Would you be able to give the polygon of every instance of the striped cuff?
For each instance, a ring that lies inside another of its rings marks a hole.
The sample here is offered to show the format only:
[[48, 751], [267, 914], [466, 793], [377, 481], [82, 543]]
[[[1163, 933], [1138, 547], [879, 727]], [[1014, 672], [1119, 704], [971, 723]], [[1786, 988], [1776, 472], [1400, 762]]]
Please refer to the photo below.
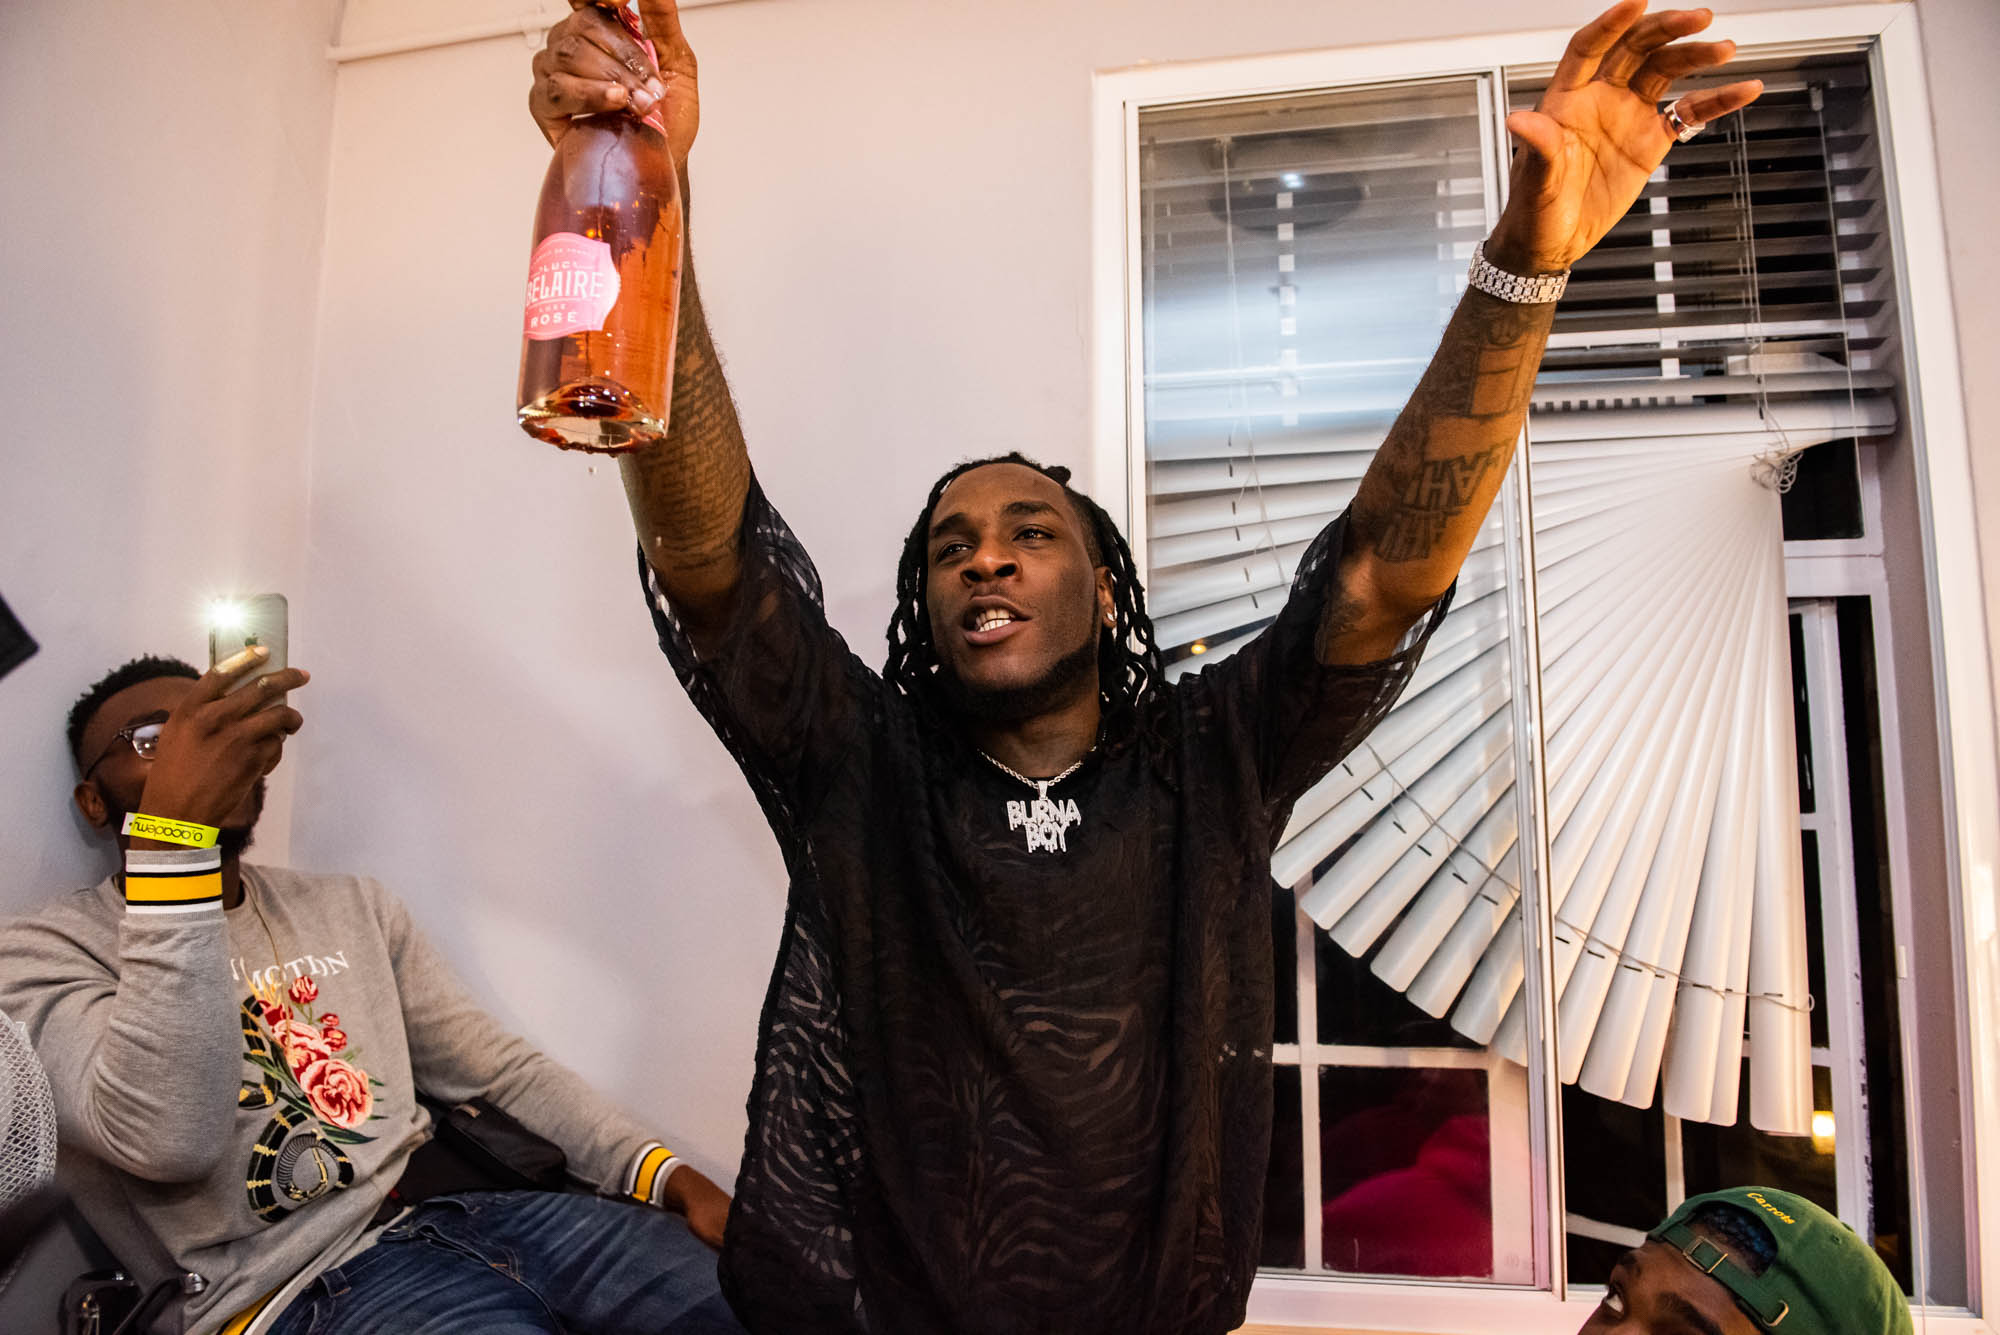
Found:
[[180, 850], [128, 850], [125, 860], [124, 887], [128, 914], [183, 914], [222, 910], [221, 852], [213, 848]]
[[657, 1141], [641, 1147], [635, 1155], [625, 1176], [624, 1192], [635, 1200], [657, 1206], [663, 1205], [665, 1188], [669, 1178], [684, 1162]]

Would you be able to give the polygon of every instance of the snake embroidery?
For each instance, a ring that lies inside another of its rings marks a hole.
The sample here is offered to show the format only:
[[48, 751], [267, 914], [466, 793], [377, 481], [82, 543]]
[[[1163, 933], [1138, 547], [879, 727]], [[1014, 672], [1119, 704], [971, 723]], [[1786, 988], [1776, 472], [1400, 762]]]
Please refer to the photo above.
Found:
[[250, 1060], [262, 1070], [261, 1080], [256, 1083], [244, 1081], [238, 1095], [238, 1108], [252, 1110], [270, 1106], [277, 1098], [277, 1080], [266, 1065], [275, 1066], [278, 1060], [263, 1032], [254, 1006], [257, 999], [253, 996], [245, 999], [240, 1007], [241, 1026]]
[[[246, 1184], [253, 1209], [265, 1222], [273, 1222], [287, 1211], [330, 1190], [348, 1188], [354, 1179], [354, 1167], [347, 1155], [314, 1128], [304, 1140], [287, 1143], [289, 1135], [298, 1124], [313, 1122], [310, 1114], [281, 1106], [253, 1148]], [[299, 1162], [310, 1157], [317, 1170], [317, 1181], [307, 1185], [297, 1185], [290, 1170]], [[282, 1189], [289, 1201], [279, 1199], [279, 1175], [287, 1179]], [[303, 1154], [285, 1155], [295, 1144], [303, 1147]], [[335, 1166], [329, 1176], [328, 1159]]]

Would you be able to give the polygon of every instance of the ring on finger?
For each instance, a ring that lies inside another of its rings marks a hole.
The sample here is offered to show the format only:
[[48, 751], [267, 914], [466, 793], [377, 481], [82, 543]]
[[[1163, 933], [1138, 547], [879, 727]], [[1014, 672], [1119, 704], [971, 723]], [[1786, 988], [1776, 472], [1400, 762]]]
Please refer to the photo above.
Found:
[[1661, 113], [1666, 123], [1667, 128], [1679, 143], [1685, 144], [1701, 133], [1706, 127], [1706, 123], [1690, 121], [1683, 116], [1680, 102], [1676, 101], [1662, 109]]

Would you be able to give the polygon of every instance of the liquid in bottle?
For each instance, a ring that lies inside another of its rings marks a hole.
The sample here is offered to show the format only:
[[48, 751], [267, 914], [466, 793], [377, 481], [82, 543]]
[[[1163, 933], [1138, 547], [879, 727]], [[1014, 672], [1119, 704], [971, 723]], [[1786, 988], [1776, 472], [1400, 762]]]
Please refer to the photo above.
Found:
[[[538, 205], [524, 316], [517, 419], [531, 436], [565, 448], [611, 453], [643, 446], [664, 436], [668, 423], [685, 224], [678, 183], [657, 109], [644, 120], [620, 112], [577, 118], [561, 139], [544, 180]], [[635, 15], [621, 6], [616, 13], [636, 37], [640, 32]]]

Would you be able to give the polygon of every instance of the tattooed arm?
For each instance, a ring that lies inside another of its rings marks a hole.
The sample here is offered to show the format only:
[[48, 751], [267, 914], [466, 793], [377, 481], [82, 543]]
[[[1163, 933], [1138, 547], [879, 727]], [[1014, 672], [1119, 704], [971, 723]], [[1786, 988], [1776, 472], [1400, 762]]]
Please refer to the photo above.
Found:
[[1431, 364], [1364, 475], [1351, 509], [1347, 551], [1321, 623], [1318, 657], [1326, 663], [1367, 663], [1387, 656], [1410, 626], [1451, 586], [1506, 472], [1553, 320], [1554, 304], [1518, 305], [1470, 289], [1457, 308]]
[[669, 434], [664, 441], [620, 458], [621, 473], [641, 544], [660, 582], [698, 643], [724, 628], [739, 577], [739, 526], [752, 473], [737, 412], [706, 324], [690, 247], [684, 267]]
[[[1324, 664], [1362, 664], [1383, 658], [1454, 580], [1507, 470], [1553, 319], [1554, 305], [1517, 305], [1469, 289], [1447, 327], [1437, 354], [1370, 465], [1352, 505], [1347, 547], [1321, 620], [1316, 652]], [[1678, 42], [1708, 26], [1709, 10], [1645, 12], [1645, 0], [1622, 0], [1575, 34], [1537, 108], [1512, 114], [1506, 124], [1516, 143], [1508, 207], [1484, 250], [1489, 261], [1513, 274], [1534, 275], [1566, 271], [1626, 213], [1675, 141], [1657, 107], [1673, 80], [1723, 64], [1734, 52], [1733, 42]], [[1763, 86], [1755, 79], [1689, 94], [1679, 105], [1688, 121], [1710, 122], [1755, 100]]]
[[[621, 471], [637, 530], [648, 561], [697, 643], [724, 625], [738, 580], [738, 533], [751, 473], [738, 416], [708, 330], [695, 276], [690, 243], [683, 275], [668, 437], [663, 443], [622, 456]], [[686, 163], [699, 126], [698, 65], [680, 25], [675, 0], [641, 0], [642, 22], [655, 47], [658, 70], [622, 25], [587, 0], [571, 0], [573, 13], [549, 29], [544, 48], [534, 56], [529, 110], [551, 145], [558, 142], [575, 116], [625, 111], [640, 115], [658, 112], [679, 177], [684, 205], [690, 199]]]

